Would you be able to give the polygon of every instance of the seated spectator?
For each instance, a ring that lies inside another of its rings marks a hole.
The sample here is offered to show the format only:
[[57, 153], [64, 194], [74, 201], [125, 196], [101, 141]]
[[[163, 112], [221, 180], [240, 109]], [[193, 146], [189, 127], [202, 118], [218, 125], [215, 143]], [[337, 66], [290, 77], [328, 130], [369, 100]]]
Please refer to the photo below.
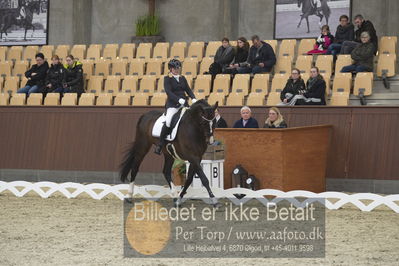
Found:
[[259, 73], [271, 72], [272, 69], [276, 62], [275, 54], [272, 47], [268, 44], [260, 40], [259, 36], [255, 35], [252, 38], [253, 45], [251, 47], [249, 51], [249, 55], [247, 61], [238, 68], [238, 73], [250, 73], [254, 74]]
[[353, 64], [346, 66], [342, 68], [341, 72], [371, 72], [373, 71], [374, 49], [375, 49], [373, 43], [370, 42], [370, 36], [368, 32], [363, 32], [361, 35], [361, 39], [362, 43], [353, 50], [351, 54], [351, 57], [354, 62]]
[[209, 73], [213, 75], [216, 75], [222, 73], [229, 65], [233, 60], [235, 55], [234, 52], [235, 52], [233, 48], [230, 44], [229, 39], [225, 37], [222, 41], [222, 46], [219, 47], [215, 55], [214, 59], [214, 63], [212, 63], [209, 69]]
[[215, 111], [215, 116], [214, 120], [215, 124], [215, 128], [226, 128], [228, 127], [226, 122], [221, 116], [217, 108]]
[[84, 92], [84, 90], [83, 85], [84, 87], [83, 78], [83, 72], [82, 65], [79, 61], [75, 61], [73, 56], [69, 54], [66, 58], [66, 64], [64, 64], [65, 72], [63, 86], [63, 92], [66, 93], [78, 93], [79, 95]]
[[351, 54], [351, 53], [355, 48], [361, 44], [361, 33], [364, 32], [368, 32], [370, 37], [370, 42], [373, 43], [374, 47], [374, 53], [375, 55], [378, 50], [378, 38], [376, 34], [376, 31], [371, 21], [365, 20], [361, 14], [355, 16], [354, 20], [355, 26], [356, 24], [357, 29], [355, 32], [354, 41], [344, 41], [340, 52], [342, 54]]
[[246, 38], [244, 37], [240, 37], [237, 41], [237, 45], [235, 48], [235, 55], [234, 60], [229, 66], [229, 67], [224, 70], [223, 73], [228, 74], [236, 74], [238, 73], [237, 69], [241, 66], [243, 66], [241, 64], [245, 63], [248, 57], [249, 49], [249, 44]]
[[24, 93], [30, 95], [31, 93], [35, 93], [39, 92], [44, 85], [47, 71], [49, 67], [48, 63], [44, 59], [44, 55], [41, 53], [39, 53], [35, 55], [36, 62], [29, 70], [25, 72], [25, 75], [28, 80], [25, 87], [21, 88], [16, 92], [19, 93]]
[[301, 95], [306, 92], [306, 89], [304, 81], [301, 77], [300, 73], [300, 69], [294, 68], [293, 67], [291, 75], [286, 84], [280, 96], [282, 102], [281, 105], [289, 105], [289, 103], [293, 97], [297, 95]]
[[313, 50], [312, 50], [307, 53], [308, 55], [317, 54], [326, 54], [328, 48], [333, 41], [334, 39], [335, 38], [331, 35], [330, 30], [328, 25], [324, 25], [321, 30], [321, 34], [316, 41], [316, 43]]
[[59, 57], [57, 55], [53, 55], [51, 59], [52, 61], [51, 67], [48, 69], [47, 74], [45, 81], [45, 86], [43, 90], [44, 93], [48, 93], [53, 92], [59, 93], [63, 92], [63, 83], [65, 70], [63, 66], [60, 61]]
[[269, 110], [268, 115], [268, 117], [265, 122], [264, 128], [287, 128], [287, 125], [283, 118], [283, 117], [279, 109], [275, 107], [271, 107]]
[[354, 26], [353, 24], [349, 22], [349, 19], [347, 15], [343, 15], [339, 18], [340, 23], [337, 27], [335, 36], [334, 41], [328, 48], [327, 50], [327, 54], [331, 54], [335, 56], [339, 54], [341, 50], [343, 41], [353, 41], [354, 37]]
[[241, 109], [241, 119], [237, 120], [234, 125], [233, 128], [259, 128], [257, 120], [251, 117], [251, 109], [247, 106], [243, 106]]
[[301, 95], [300, 94], [293, 97], [293, 99], [289, 103], [289, 105], [326, 105], [325, 97], [326, 87], [326, 83], [323, 77], [321, 76], [317, 67], [312, 67], [310, 71], [310, 77], [306, 84], [307, 88], [306, 87], [306, 92]]

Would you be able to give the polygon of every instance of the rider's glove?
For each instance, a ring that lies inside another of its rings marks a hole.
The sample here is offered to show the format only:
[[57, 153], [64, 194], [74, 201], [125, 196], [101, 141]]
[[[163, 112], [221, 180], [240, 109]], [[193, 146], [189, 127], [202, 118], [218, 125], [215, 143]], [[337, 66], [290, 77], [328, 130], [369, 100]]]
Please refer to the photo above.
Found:
[[185, 104], [185, 100], [182, 98], [180, 98], [178, 102], [180, 103], [178, 104], [184, 105]]
[[194, 98], [193, 100], [192, 98], [192, 102], [193, 104], [198, 101]]

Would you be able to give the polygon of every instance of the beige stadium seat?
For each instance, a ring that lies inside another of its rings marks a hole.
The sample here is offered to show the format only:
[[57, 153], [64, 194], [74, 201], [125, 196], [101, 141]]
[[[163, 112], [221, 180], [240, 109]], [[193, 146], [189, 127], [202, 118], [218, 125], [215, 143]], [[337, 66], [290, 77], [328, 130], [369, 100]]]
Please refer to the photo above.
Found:
[[43, 98], [43, 94], [41, 93], [31, 93], [28, 98], [27, 101], [27, 105], [35, 106], [39, 106], [42, 105]]
[[133, 98], [132, 105], [135, 106], [147, 106], [148, 104], [149, 98], [149, 94], [147, 93], [136, 93]]
[[35, 56], [38, 52], [39, 51], [39, 47], [37, 46], [27, 46], [24, 51], [23, 60], [31, 62], [35, 62]]
[[279, 57], [284, 56], [291, 56], [293, 59], [295, 55], [296, 40], [294, 39], [285, 39], [280, 43], [279, 50]]
[[95, 60], [99, 60], [101, 57], [101, 48], [97, 45], [90, 45], [87, 51], [86, 59]]
[[80, 61], [81, 60], [85, 59], [86, 45], [82, 44], [77, 44], [73, 46], [70, 52], [74, 57], [75, 59]]
[[175, 59], [184, 60], [185, 56], [185, 52], [187, 45], [187, 43], [185, 42], [174, 42], [171, 48], [170, 53], [170, 57], [171, 59]]
[[247, 101], [247, 106], [264, 106], [265, 104], [265, 98], [266, 94], [264, 93], [251, 92], [248, 96]]
[[242, 93], [238, 92], [231, 92], [227, 98], [226, 105], [227, 106], [243, 106], [244, 100], [244, 95]]
[[156, 92], [164, 92], [164, 79], [165, 75], [161, 75], [159, 79], [157, 81], [157, 87]]
[[398, 36], [382, 36], [379, 43], [379, 55], [386, 54], [391, 54], [396, 55], [397, 37]]
[[307, 55], [307, 51], [308, 52], [314, 49], [314, 44], [315, 46], [316, 40], [314, 39], [301, 39], [301, 40], [298, 47], [298, 56], [303, 55]]
[[49, 63], [50, 61], [54, 51], [54, 45], [45, 45], [41, 47], [40, 52], [44, 54], [45, 58]]
[[373, 73], [371, 72], [360, 72], [362, 73], [357, 73], [354, 84], [354, 95], [359, 96], [357, 95], [363, 94], [364, 96], [368, 96], [372, 94], [373, 84]]
[[8, 47], [4, 46], [0, 46], [0, 62], [2, 62], [6, 61], [6, 56], [8, 51]]
[[5, 77], [7, 76], [11, 76], [12, 62], [10, 61], [3, 61], [1, 62], [0, 63], [0, 76], [4, 78]]
[[331, 74], [329, 73], [320, 73], [320, 74], [324, 79], [326, 83], [326, 94], [329, 94], [331, 89]]
[[105, 78], [109, 75], [110, 71], [111, 61], [107, 59], [100, 59], [95, 61], [95, 75], [102, 76]]
[[308, 73], [303, 73], [302, 72], [301, 77], [303, 80], [305, 84], [306, 84], [310, 76], [310, 74]]
[[102, 57], [104, 59], [115, 60], [117, 57], [117, 53], [119, 46], [119, 44], [106, 44], [106, 45], [103, 50]]
[[331, 55], [317, 55], [317, 57], [315, 65], [319, 68], [320, 72], [321, 73], [325, 73], [330, 75], [331, 76], [333, 68], [333, 56]]
[[280, 103], [281, 103], [281, 101], [280, 97], [281, 93], [279, 92], [270, 92], [270, 94], [268, 96], [266, 104], [268, 106], [275, 106]]
[[350, 73], [336, 73], [333, 82], [333, 90], [332, 88], [333, 94], [336, 92], [346, 92], [350, 93], [351, 89], [352, 81], [352, 74]]
[[331, 95], [330, 105], [333, 106], [348, 106], [349, 104], [349, 92], [333, 92], [332, 97]]
[[133, 96], [137, 91], [138, 89], [138, 76], [125, 76], [123, 81], [122, 84], [121, 91], [127, 93], [128, 93]]
[[4, 78], [0, 76], [0, 93], [1, 93], [3, 89], [4, 79]]
[[207, 97], [209, 94], [211, 89], [211, 85], [212, 79], [211, 75], [198, 75], [195, 81], [194, 86], [194, 91], [195, 95], [200, 89]]
[[24, 76], [26, 71], [27, 71], [29, 66], [29, 62], [27, 61], [16, 61], [13, 70], [13, 76], [23, 77]]
[[343, 67], [347, 66], [352, 64], [352, 60], [350, 55], [343, 55], [339, 54], [337, 58], [335, 68], [335, 73], [340, 73]]
[[137, 78], [142, 78], [144, 74], [145, 62], [145, 60], [143, 59], [134, 59], [130, 61], [129, 68], [129, 75], [134, 75], [139, 77]]
[[5, 79], [5, 81], [3, 91], [8, 93], [11, 94], [15, 94], [20, 87], [19, 86], [19, 81], [20, 81], [19, 77], [9, 76], [8, 75]]
[[12, 62], [19, 61], [22, 59], [22, 47], [20, 46], [13, 46], [8, 50], [7, 60]]
[[129, 61], [130, 60], [134, 58], [135, 52], [135, 44], [133, 43], [123, 43], [120, 48], [119, 51], [119, 58], [121, 59], [125, 59]]
[[188, 53], [187, 57], [190, 58], [197, 58], [197, 59], [199, 63], [202, 59], [204, 54], [204, 46], [205, 46], [204, 42], [192, 42], [189, 47], [188, 49]]
[[94, 69], [94, 61], [89, 59], [86, 59], [81, 61], [82, 65], [83, 73], [85, 74], [85, 78], [88, 79], [93, 75]]
[[151, 58], [152, 47], [152, 43], [140, 43], [137, 49], [137, 51], [136, 58], [140, 59], [144, 59], [147, 60]]
[[45, 98], [44, 101], [44, 105], [53, 106], [61, 105], [60, 104], [60, 94], [58, 93], [48, 93]]
[[198, 63], [197, 58], [186, 58], [184, 62], [183, 61], [182, 71], [182, 75], [190, 75], [194, 77], [194, 79], [197, 75], [198, 69]]
[[313, 56], [298, 55], [295, 65], [295, 67], [299, 69], [301, 73], [309, 73], [312, 66], [312, 64]]
[[209, 68], [212, 63], [214, 62], [214, 58], [212, 57], [204, 57], [201, 62], [200, 67], [199, 75], [200, 74], [204, 74], [205, 72], [209, 72]]
[[154, 59], [149, 59], [147, 65], [146, 71], [146, 75], [151, 75], [157, 77], [155, 78], [159, 78], [161, 76], [162, 72], [162, 65], [163, 63], [161, 59], [157, 58], [152, 58]]
[[217, 101], [218, 102], [218, 106], [224, 106], [225, 104], [225, 98], [226, 94], [223, 92], [216, 92], [214, 91], [209, 95], [208, 100], [207, 100], [210, 105], [214, 105]]
[[113, 59], [111, 62], [112, 66], [111, 75], [117, 75], [122, 77], [122, 78], [126, 76], [127, 72], [127, 69], [128, 63], [126, 59]]
[[17, 93], [13, 95], [12, 96], [10, 101], [10, 105], [17, 106], [21, 105], [25, 105], [26, 99], [26, 94], [24, 93]]
[[392, 77], [396, 75], [395, 66], [396, 68], [396, 56], [393, 54], [381, 54], [378, 59], [377, 68], [377, 76], [380, 77]]
[[156, 88], [156, 80], [157, 80], [155, 76], [150, 76], [146, 75], [145, 77], [144, 75], [140, 82], [139, 92], [147, 93], [147, 94], [151, 95], [155, 92]]
[[0, 93], [0, 106], [10, 105], [9, 104], [9, 94], [7, 93]]
[[65, 93], [61, 101], [61, 105], [64, 106], [73, 106], [77, 105], [77, 93]]
[[274, 69], [275, 69], [274, 73], [283, 74], [290, 73], [292, 68], [292, 57], [290, 56], [281, 56], [277, 58], [277, 61]]
[[160, 42], [155, 45], [153, 53], [153, 58], [162, 60], [162, 62], [166, 62], [168, 58], [168, 51], [170, 46], [169, 42]]
[[[56, 55], [58, 55], [61, 60], [65, 62], [66, 57], [69, 55], [70, 47], [69, 45], [58, 45], [54, 53]], [[52, 57], [48, 58], [51, 59], [51, 58]]]
[[114, 101], [114, 105], [119, 106], [130, 106], [131, 104], [131, 97], [129, 93], [118, 93], [115, 98]]
[[230, 75], [224, 74], [217, 74], [213, 84], [213, 92], [218, 92], [223, 91], [224, 95], [228, 95], [229, 94], [230, 86]]
[[88, 82], [87, 88], [87, 92], [91, 93], [95, 93], [97, 97], [98, 94], [102, 92], [104, 76], [93, 76], [95, 75], [91, 76]]
[[[206, 93], [204, 90], [200, 89], [198, 90], [195, 92], [194, 92], [196, 99], [206, 99], [209, 94], [210, 93]], [[190, 104], [192, 103], [190, 98], [189, 102]]]
[[[239, 94], [243, 96], [244, 96], [248, 95], [250, 87], [250, 75], [248, 74], [236, 74], [233, 81], [232, 88], [232, 93]], [[229, 105], [228, 103], [225, 104]]]
[[112, 94], [108, 93], [100, 93], [97, 99], [96, 104], [98, 106], [110, 106], [112, 105], [112, 101], [113, 99]]
[[121, 77], [119, 76], [108, 76], [105, 82], [104, 89], [105, 92], [108, 93], [113, 94], [111, 95], [116, 96], [117, 92], [118, 94], [120, 89]]
[[230, 42], [229, 42], [231, 46], [236, 47], [237, 45], [237, 41], [235, 40], [230, 40]]
[[277, 40], [264, 40], [264, 42], [268, 43], [273, 49], [273, 50], [276, 55], [277, 50], [277, 46], [278, 44]]
[[217, 51], [222, 44], [222, 42], [220, 41], [210, 41], [207, 46], [206, 49], [205, 57], [209, 57], [213, 58], [215, 55]]
[[272, 81], [271, 92], [279, 92], [279, 93], [283, 90], [286, 85], [287, 81], [289, 78], [290, 74], [289, 73], [287, 74], [275, 74], [273, 79]]
[[156, 92], [158, 93], [154, 93], [152, 98], [151, 101], [151, 106], [164, 106], [166, 102], [167, 97], [166, 93], [162, 92]]
[[79, 100], [79, 106], [93, 106], [95, 101], [95, 94], [93, 93], [82, 93]]
[[268, 93], [269, 87], [269, 83], [270, 75], [268, 74], [256, 74], [253, 79], [252, 82], [251, 88], [251, 92], [262, 93], [265, 95], [269, 94]]
[[19, 85], [21, 88], [25, 87], [28, 81], [28, 79], [24, 76], [22, 76], [20, 81], [20, 85]]
[[192, 75], [184, 75], [184, 77], [185, 77], [189, 87], [190, 87], [191, 90], [193, 88], [194, 78]]

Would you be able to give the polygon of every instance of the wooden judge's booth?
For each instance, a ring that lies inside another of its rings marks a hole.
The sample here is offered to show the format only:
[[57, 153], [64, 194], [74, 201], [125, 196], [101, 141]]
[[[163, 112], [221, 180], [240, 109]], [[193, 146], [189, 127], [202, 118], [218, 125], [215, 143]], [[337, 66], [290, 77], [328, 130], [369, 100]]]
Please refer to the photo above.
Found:
[[326, 173], [328, 152], [330, 144], [332, 125], [299, 127], [283, 129], [217, 129], [215, 132], [216, 139], [222, 141], [225, 147], [224, 180], [225, 188], [232, 188], [232, 171], [238, 164], [246, 169], [249, 175], [254, 175], [258, 181], [258, 187], [255, 189], [276, 189], [284, 191], [299, 190], [305, 190], [315, 192], [322, 192], [326, 190]]

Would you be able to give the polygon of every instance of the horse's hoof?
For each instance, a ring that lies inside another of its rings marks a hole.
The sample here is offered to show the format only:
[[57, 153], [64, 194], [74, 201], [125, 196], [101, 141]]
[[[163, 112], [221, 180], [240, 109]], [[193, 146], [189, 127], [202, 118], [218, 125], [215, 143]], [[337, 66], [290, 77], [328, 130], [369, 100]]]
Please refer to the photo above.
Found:
[[175, 198], [173, 199], [174, 205], [174, 207], [180, 207], [182, 205], [182, 201], [180, 197], [179, 198]]
[[213, 207], [216, 209], [218, 209], [222, 207], [222, 204], [218, 202], [217, 202], [213, 204]]

